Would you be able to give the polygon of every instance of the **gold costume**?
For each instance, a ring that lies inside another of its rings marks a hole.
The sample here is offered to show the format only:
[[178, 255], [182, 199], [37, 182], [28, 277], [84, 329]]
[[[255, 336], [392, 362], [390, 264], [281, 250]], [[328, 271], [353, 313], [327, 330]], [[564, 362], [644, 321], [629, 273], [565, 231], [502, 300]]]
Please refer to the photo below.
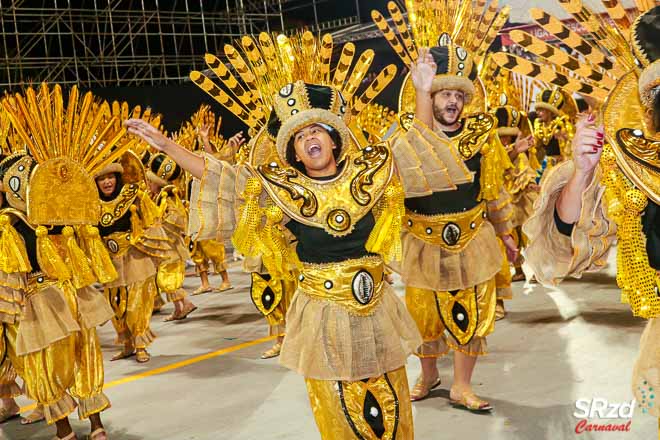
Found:
[[[388, 10], [396, 26], [392, 25], [377, 11], [372, 12], [373, 20], [405, 65], [417, 62], [418, 48], [429, 46], [436, 68], [430, 94], [446, 89], [462, 91], [465, 99], [459, 129], [449, 134], [431, 128], [415, 118], [416, 94], [410, 74], [406, 76], [399, 95], [399, 132], [394, 135], [393, 146], [397, 167], [405, 192], [406, 209], [402, 234], [403, 258], [398, 269], [406, 286], [406, 303], [424, 339], [424, 344], [416, 353], [422, 357], [436, 357], [447, 353], [450, 346], [475, 356], [487, 353], [485, 338], [493, 329], [496, 295], [495, 276], [503, 267], [503, 253], [495, 235], [510, 234], [512, 213], [509, 196], [504, 187], [504, 172], [511, 164], [503, 147], [494, 137], [494, 118], [485, 112], [486, 93], [477, 71], [489, 46], [508, 17], [509, 8], [490, 8], [484, 13], [485, 4], [472, 10], [465, 3], [446, 8], [433, 2], [406, 2], [408, 13], [407, 23], [395, 2], [388, 2]], [[510, 287], [502, 283], [499, 290], [508, 297]], [[405, 30], [407, 24], [412, 32]]]
[[[617, 283], [621, 290], [621, 300], [629, 305], [634, 315], [648, 319], [640, 344], [640, 353], [634, 368], [632, 386], [637, 402], [644, 412], [660, 418], [660, 413], [654, 391], [660, 386], [660, 379], [657, 368], [660, 363], [659, 337], [660, 299], [657, 294], [660, 283], [658, 212], [660, 201], [660, 174], [657, 160], [660, 142], [658, 121], [652, 119], [659, 110], [657, 96], [660, 79], [660, 60], [651, 58], [658, 55], [658, 40], [654, 37], [660, 24], [660, 7], [642, 1], [634, 13], [639, 14], [634, 21], [615, 19], [618, 35], [628, 35], [630, 40], [620, 38], [611, 42], [614, 46], [599, 46], [598, 56], [613, 53], [618, 55], [607, 60], [614, 63], [608, 71], [611, 77], [593, 87], [585, 65], [580, 64], [580, 73], [564, 86], [567, 90], [581, 92], [603, 103], [600, 112], [605, 130], [605, 143], [599, 165], [594, 169], [592, 178], [581, 195], [581, 210], [579, 219], [572, 226], [563, 223], [556, 212], [556, 205], [560, 195], [575, 172], [574, 162], [563, 163], [544, 175], [540, 196], [535, 206], [535, 212], [523, 227], [529, 243], [525, 256], [536, 278], [544, 284], [555, 285], [568, 276], [578, 278], [584, 273], [599, 270], [605, 266], [610, 248], [617, 241]], [[583, 44], [581, 39], [572, 44]]]
[[[191, 201], [190, 229], [195, 239], [222, 239], [235, 228], [232, 239], [235, 248], [245, 256], [247, 264], [265, 267], [269, 277], [254, 273], [252, 296], [258, 309], [275, 323], [284, 316], [277, 308], [287, 301], [287, 292], [297, 279], [297, 289], [286, 314], [286, 334], [279, 362], [305, 376], [316, 422], [323, 439], [378, 438], [413, 439], [412, 415], [404, 368], [406, 357], [422, 343], [414, 323], [388, 283], [384, 282], [384, 260], [395, 260], [401, 253], [400, 240], [393, 240], [400, 230], [403, 211], [401, 188], [394, 174], [393, 154], [387, 143], [361, 145], [347, 124], [395, 76], [395, 66], [388, 66], [359, 98], [353, 96], [372, 60], [364, 54], [352, 72], [353, 48], [346, 46], [332, 82], [330, 72], [332, 38], [328, 33], [319, 39], [307, 32], [290, 38], [280, 34], [274, 40], [267, 34], [242, 39], [249, 58], [262, 51], [272, 54], [278, 62], [262, 64], [270, 73], [254, 72], [261, 82], [252, 84], [255, 110], [246, 113], [237, 103], [220, 102], [250, 126], [252, 137], [247, 156], [236, 168], [205, 154], [205, 168], [197, 201]], [[287, 144], [297, 130], [318, 123], [334, 134], [342, 147], [337, 152], [338, 174], [329, 180], [310, 178], [287, 159]], [[200, 72], [193, 72], [190, 78], [207, 91], [216, 86]], [[217, 58], [207, 54], [207, 61], [217, 73], [232, 75]], [[244, 50], [233, 48], [226, 52], [230, 63], [240, 62], [232, 55]], [[290, 246], [292, 234], [297, 240], [295, 251]], [[354, 236], [354, 246], [346, 239]], [[241, 205], [235, 217], [235, 204]], [[353, 109], [348, 103], [360, 103]]]
[[159, 220], [170, 241], [171, 255], [168, 259], [160, 263], [156, 279], [159, 289], [166, 294], [168, 301], [173, 302], [183, 300], [188, 295], [183, 288], [185, 273], [185, 263], [190, 257], [184, 238], [187, 222], [187, 209], [179, 196], [178, 181], [182, 176], [182, 170], [168, 157], [162, 153], [158, 153], [151, 158], [146, 175], [149, 180], [156, 183], [161, 189], [160, 193], [156, 195], [156, 202], [159, 206]]
[[[75, 86], [69, 91], [68, 106], [64, 104], [61, 87], [42, 84], [38, 90], [28, 88], [23, 96], [18, 94], [4, 99], [2, 104], [16, 130], [21, 144], [26, 146], [30, 153], [18, 150], [3, 161], [3, 183], [10, 208], [0, 210], [0, 246], [3, 250], [0, 268], [3, 325], [3, 388], [12, 395], [12, 383], [5, 380], [13, 375], [4, 365], [7, 359], [24, 380], [25, 395], [43, 405], [46, 421], [50, 424], [65, 418], [78, 407], [79, 418], [84, 419], [111, 406], [103, 391], [104, 374], [101, 350], [95, 328], [111, 319], [112, 312], [100, 293], [91, 285], [112, 280], [118, 276], [94, 226], [102, 207], [91, 175], [112, 161], [108, 156], [113, 148], [121, 154], [124, 147], [116, 147], [117, 132], [110, 123], [87, 112], [94, 97], [90, 92], [80, 97]], [[89, 134], [90, 139], [75, 141], [83, 132]], [[100, 156], [95, 160], [89, 160], [92, 151]], [[52, 194], [57, 194], [57, 202], [53, 201]], [[65, 126], [74, 120], [77, 124]]]

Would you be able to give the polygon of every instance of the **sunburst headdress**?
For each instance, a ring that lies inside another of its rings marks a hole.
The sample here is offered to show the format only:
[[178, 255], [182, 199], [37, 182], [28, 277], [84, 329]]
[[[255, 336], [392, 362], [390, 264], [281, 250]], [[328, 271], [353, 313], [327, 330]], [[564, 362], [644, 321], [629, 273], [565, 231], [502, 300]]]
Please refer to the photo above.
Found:
[[57, 85], [51, 88], [45, 82], [37, 89], [28, 87], [24, 93], [6, 97], [1, 104], [10, 121], [18, 139], [26, 147], [30, 157], [36, 165], [31, 173], [21, 173], [22, 181], [15, 182], [16, 188], [27, 188], [26, 196], [28, 220], [35, 225], [56, 225], [97, 224], [101, 209], [98, 192], [93, 176], [100, 170], [118, 158], [132, 146], [133, 141], [117, 145], [126, 132], [115, 118], [105, 119], [103, 110], [90, 91], [82, 96], [75, 85], [69, 92], [68, 100], [64, 98], [61, 87]]
[[[510, 10], [507, 6], [498, 11], [498, 1], [494, 0], [487, 6], [487, 0], [406, 0], [407, 20], [395, 2], [389, 2], [387, 7], [394, 24], [392, 27], [380, 12], [372, 10], [372, 19], [397, 54], [406, 65], [410, 65], [417, 60], [419, 47], [429, 47], [437, 65], [437, 72], [433, 89], [452, 88], [463, 90], [470, 105], [466, 107], [466, 113], [485, 111], [485, 89], [477, 73], [485, 58], [486, 52], [507, 20]], [[415, 92], [409, 74], [401, 87], [399, 99], [399, 112], [414, 112]]]
[[[268, 145], [261, 140], [270, 139], [273, 148], [253, 149], [253, 161], [259, 163], [266, 161], [286, 162], [286, 145], [293, 129], [299, 128], [299, 123], [309, 124], [315, 122], [308, 111], [318, 110], [332, 127], [338, 130], [342, 139], [342, 155], [346, 154], [355, 143], [348, 127], [354, 128], [353, 123], [362, 110], [375, 98], [396, 75], [396, 66], [389, 65], [369, 84], [358, 97], [356, 93], [374, 59], [374, 51], [370, 49], [363, 52], [354, 64], [356, 49], [353, 43], [344, 44], [337, 66], [332, 73], [333, 38], [329, 33], [318, 37], [307, 31], [293, 36], [261, 34], [257, 37], [243, 36], [239, 44], [225, 46], [225, 56], [232, 70], [214, 55], [208, 54], [204, 57], [208, 65], [219, 78], [219, 85], [199, 71], [193, 71], [190, 76], [193, 81], [249, 127], [249, 136], [258, 138], [255, 144]], [[323, 96], [318, 103], [310, 96], [319, 97], [318, 90], [323, 90]]]

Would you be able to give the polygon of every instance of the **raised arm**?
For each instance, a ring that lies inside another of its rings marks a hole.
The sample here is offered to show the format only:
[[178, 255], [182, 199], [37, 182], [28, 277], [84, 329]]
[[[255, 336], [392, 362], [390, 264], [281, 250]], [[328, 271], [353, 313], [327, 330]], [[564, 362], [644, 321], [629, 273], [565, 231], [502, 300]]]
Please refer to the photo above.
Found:
[[574, 172], [563, 189], [556, 205], [557, 214], [564, 223], [573, 224], [579, 220], [582, 208], [582, 195], [593, 179], [594, 171], [600, 159], [603, 149], [604, 134], [603, 128], [594, 126], [594, 115], [579, 119], [576, 133], [573, 139], [573, 152]]
[[130, 133], [139, 137], [156, 149], [163, 152], [173, 159], [177, 164], [197, 178], [201, 178], [204, 171], [204, 158], [184, 148], [165, 136], [162, 132], [145, 121], [140, 119], [128, 119], [124, 123]]
[[416, 96], [416, 108], [415, 115], [417, 119], [428, 127], [432, 129], [433, 125], [433, 104], [431, 94], [432, 83], [435, 76], [437, 67], [428, 48], [420, 48], [417, 60], [412, 63], [410, 67], [412, 81], [415, 88]]

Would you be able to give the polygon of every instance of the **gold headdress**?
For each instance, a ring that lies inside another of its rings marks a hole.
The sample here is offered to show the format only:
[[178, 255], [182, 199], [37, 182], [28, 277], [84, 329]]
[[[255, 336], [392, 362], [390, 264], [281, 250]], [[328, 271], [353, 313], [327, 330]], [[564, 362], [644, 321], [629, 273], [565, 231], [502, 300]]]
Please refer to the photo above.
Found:
[[[406, 65], [410, 65], [417, 59], [419, 47], [431, 47], [439, 53], [432, 53], [438, 67], [438, 72], [433, 86], [437, 89], [447, 87], [457, 88], [466, 92], [469, 104], [466, 108], [466, 113], [481, 112], [485, 111], [485, 88], [476, 74], [483, 62], [487, 51], [499, 31], [506, 22], [510, 10], [508, 6], [498, 11], [498, 1], [494, 0], [486, 9], [486, 0], [474, 2], [470, 0], [406, 0], [408, 16], [407, 21], [395, 2], [389, 2], [387, 6], [395, 27], [391, 26], [379, 11], [372, 11], [373, 20], [397, 54]], [[399, 99], [399, 112], [414, 112], [415, 92], [409, 75], [407, 75], [401, 88]]]
[[57, 85], [51, 89], [44, 82], [38, 89], [26, 88], [24, 95], [18, 94], [3, 99], [2, 105], [22, 143], [26, 145], [30, 155], [37, 164], [31, 174], [26, 196], [28, 220], [34, 225], [51, 225], [96, 224], [100, 214], [100, 202], [93, 176], [101, 169], [118, 158], [132, 146], [130, 142], [117, 146], [125, 131], [113, 118], [105, 122], [102, 111], [95, 111], [94, 98], [90, 91], [81, 97], [76, 86], [69, 91], [68, 102], [64, 99], [61, 88]]
[[[286, 146], [282, 140], [276, 143], [271, 130], [269, 142], [267, 126], [272, 109], [280, 117], [284, 117], [284, 108], [290, 105], [291, 99], [296, 99], [292, 111], [298, 111], [281, 121], [284, 131], [289, 131], [301, 116], [295, 114], [309, 109], [310, 103], [306, 101], [307, 93], [293, 84], [298, 82], [316, 86], [324, 86], [332, 90], [336, 97], [344, 102], [336, 109], [344, 108], [345, 114], [342, 119], [351, 129], [356, 127], [351, 123], [396, 75], [396, 67], [390, 64], [369, 84], [360, 96], [355, 95], [373, 60], [374, 52], [369, 49], [362, 53], [352, 69], [355, 53], [355, 45], [349, 42], [344, 45], [336, 68], [331, 75], [331, 61], [333, 49], [333, 38], [329, 33], [316, 38], [310, 31], [290, 37], [283, 35], [272, 36], [262, 32], [258, 37], [242, 36], [239, 47], [225, 45], [225, 55], [235, 74], [214, 55], [207, 54], [204, 59], [220, 80], [223, 89], [202, 73], [194, 70], [190, 76], [192, 80], [248, 126], [250, 137], [257, 138], [253, 143], [261, 147], [252, 149], [251, 163], [277, 162], [286, 163]], [[346, 141], [342, 148], [345, 154], [355, 143], [347, 130], [339, 129]], [[282, 132], [277, 135], [284, 138], [286, 134]]]

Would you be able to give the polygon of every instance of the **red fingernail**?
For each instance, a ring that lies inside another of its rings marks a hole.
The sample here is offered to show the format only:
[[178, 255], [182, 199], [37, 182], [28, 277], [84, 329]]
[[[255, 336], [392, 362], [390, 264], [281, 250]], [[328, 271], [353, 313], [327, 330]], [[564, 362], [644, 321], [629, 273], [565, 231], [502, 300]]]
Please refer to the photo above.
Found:
[[594, 120], [594, 115], [592, 114], [590, 114], [588, 118], [589, 123], [590, 122], [593, 122]]

